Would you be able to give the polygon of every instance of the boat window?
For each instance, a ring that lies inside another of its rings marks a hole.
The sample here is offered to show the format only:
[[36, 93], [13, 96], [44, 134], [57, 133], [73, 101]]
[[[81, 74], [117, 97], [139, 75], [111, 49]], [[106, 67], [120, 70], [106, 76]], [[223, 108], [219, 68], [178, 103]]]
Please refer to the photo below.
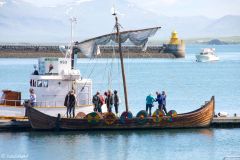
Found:
[[2, 93], [0, 101], [0, 104], [4, 104], [5, 100], [5, 93], [3, 91]]
[[43, 83], [43, 87], [48, 87], [48, 80], [44, 80]]
[[33, 87], [36, 87], [36, 82], [37, 81], [33, 80]]
[[33, 85], [33, 80], [31, 78], [30, 83], [31, 88]]
[[30, 86], [32, 87], [36, 87], [36, 81], [33, 79], [31, 79], [30, 82]]
[[38, 80], [37, 83], [37, 87], [42, 87], [42, 80]]

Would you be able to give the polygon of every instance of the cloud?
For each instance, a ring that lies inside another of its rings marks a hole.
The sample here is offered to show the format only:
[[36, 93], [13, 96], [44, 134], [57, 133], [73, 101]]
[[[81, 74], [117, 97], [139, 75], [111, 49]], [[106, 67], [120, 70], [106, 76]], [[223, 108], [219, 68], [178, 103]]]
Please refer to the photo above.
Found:
[[128, 2], [134, 6], [136, 6], [144, 10], [152, 12], [157, 14], [161, 14], [159, 12], [160, 9], [161, 11], [161, 8], [167, 8], [173, 6], [177, 3], [179, 3], [179, 0], [153, 0], [149, 1], [143, 0], [127, 0]]
[[153, 0], [149, 1], [143, 0], [127, 0], [127, 1], [136, 5], [137, 6], [139, 6], [145, 8], [149, 7], [152, 8], [163, 6], [170, 6], [175, 4], [179, 2], [179, 0]]
[[79, 0], [75, 1], [76, 4], [80, 4], [85, 2], [89, 2], [93, 0]]
[[38, 7], [56, 7], [60, 5], [64, 5], [68, 6], [80, 4], [86, 2], [93, 1], [91, 0], [21, 0], [23, 1], [31, 4]]
[[7, 2], [5, 0], [0, 0], [0, 7], [1, 7]]
[[[157, 15], [178, 16], [194, 16], [201, 15], [214, 18], [223, 16], [228, 14], [239, 15], [240, 13], [239, 7], [240, 3], [240, 0], [231, 1], [227, 0], [210, 0], [212, 1], [206, 0], [197, 1], [195, 0], [148, 0], [150, 1], [142, 0], [125, 0], [143, 10], [148, 11], [149, 11]], [[214, 13], [213, 11], [214, 8]]]

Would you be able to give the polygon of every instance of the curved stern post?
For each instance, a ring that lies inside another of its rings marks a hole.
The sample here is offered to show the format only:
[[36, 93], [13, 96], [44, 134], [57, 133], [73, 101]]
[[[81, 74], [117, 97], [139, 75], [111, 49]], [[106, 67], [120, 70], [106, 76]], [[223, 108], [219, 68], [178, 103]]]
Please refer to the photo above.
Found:
[[211, 98], [213, 102], [213, 116], [212, 117], [216, 116], [215, 115], [215, 96], [211, 96], [213, 97]]

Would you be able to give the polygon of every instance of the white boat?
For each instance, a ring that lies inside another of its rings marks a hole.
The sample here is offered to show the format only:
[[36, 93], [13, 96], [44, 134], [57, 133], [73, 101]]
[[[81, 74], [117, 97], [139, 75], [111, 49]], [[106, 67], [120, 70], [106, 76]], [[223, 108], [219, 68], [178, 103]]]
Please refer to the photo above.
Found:
[[[68, 48], [65, 53], [65, 58], [58, 58], [54, 57], [40, 58], [38, 60], [38, 65], [33, 66], [35, 70], [30, 76], [29, 82], [25, 82], [30, 84], [29, 88], [25, 88], [27, 92], [31, 87], [35, 92], [37, 101], [34, 107], [40, 111], [49, 115], [55, 116], [59, 113], [62, 117], [66, 116], [66, 108], [64, 104], [65, 97], [69, 91], [74, 90], [76, 98], [77, 103], [75, 109], [75, 113], [84, 112], [82, 113], [87, 114], [93, 111], [92, 98], [92, 79], [86, 79], [80, 75], [80, 70], [76, 69], [76, 66], [78, 50], [74, 47], [72, 42], [69, 50]], [[24, 99], [21, 99], [21, 94], [22, 93], [8, 90], [3, 90], [2, 96], [0, 100], [0, 118], [8, 117], [17, 118], [25, 116], [25, 109], [23, 105]], [[103, 113], [107, 111], [106, 104], [102, 108]], [[61, 47], [60, 50], [64, 50]]]
[[219, 59], [219, 58], [215, 53], [215, 48], [204, 48], [200, 54], [196, 55], [196, 61], [199, 62], [203, 62], [214, 61], [218, 61]]

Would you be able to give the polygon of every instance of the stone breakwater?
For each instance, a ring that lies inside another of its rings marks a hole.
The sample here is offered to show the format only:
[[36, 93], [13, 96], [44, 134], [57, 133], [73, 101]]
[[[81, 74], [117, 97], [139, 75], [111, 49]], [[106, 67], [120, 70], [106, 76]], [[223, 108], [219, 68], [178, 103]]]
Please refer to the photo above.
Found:
[[[0, 58], [28, 58], [49, 57], [64, 57], [64, 54], [60, 52], [59, 47], [60, 46], [49, 46], [29, 45], [0, 45]], [[127, 45], [129, 46], [123, 46], [122, 49], [124, 57], [135, 58], [178, 58], [172, 53], [165, 53], [164, 50], [162, 46], [148, 46], [147, 50], [143, 52], [141, 48], [142, 47], [133, 46]], [[101, 58], [119, 57], [118, 50], [117, 46], [100, 46], [100, 48], [101, 54], [97, 56]], [[84, 58], [86, 57], [82, 54], [78, 54], [79, 58]]]

